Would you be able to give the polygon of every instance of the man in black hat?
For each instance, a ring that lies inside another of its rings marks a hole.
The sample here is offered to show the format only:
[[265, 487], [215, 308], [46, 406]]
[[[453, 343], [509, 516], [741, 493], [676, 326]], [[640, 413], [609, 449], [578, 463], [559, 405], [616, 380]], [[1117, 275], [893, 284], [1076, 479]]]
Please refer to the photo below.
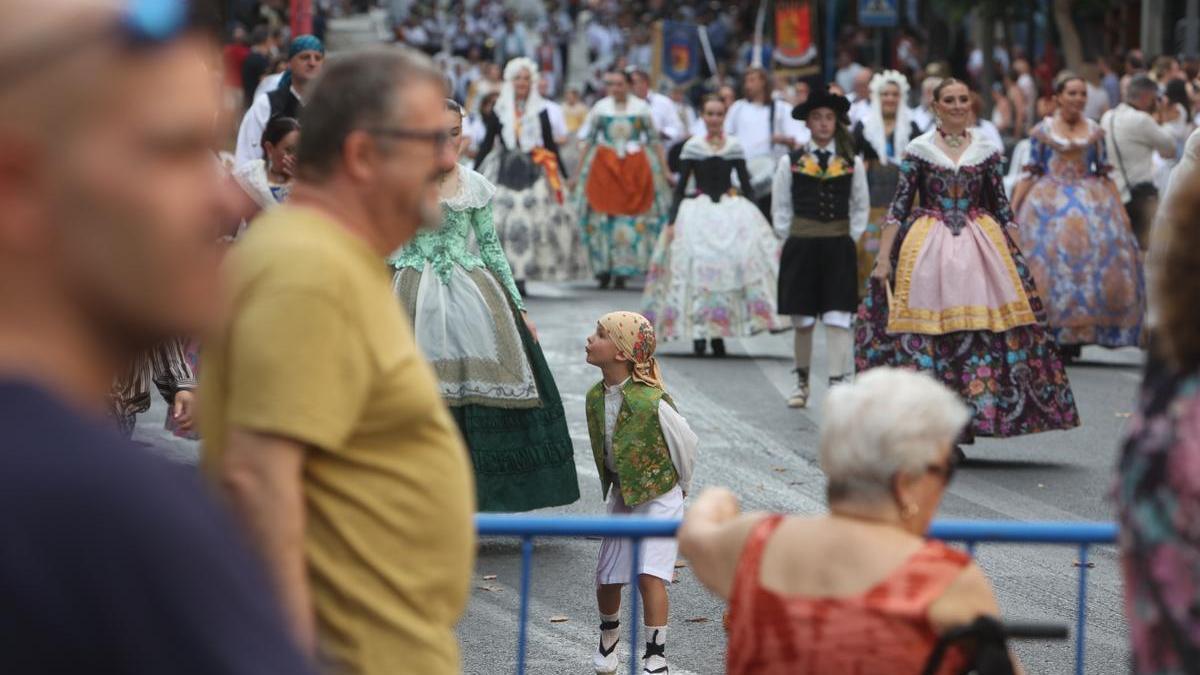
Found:
[[795, 333], [795, 361], [798, 385], [788, 400], [789, 407], [802, 408], [808, 404], [813, 334], [818, 319], [825, 325], [831, 387], [851, 375], [853, 339], [851, 324], [859, 299], [856, 283], [856, 241], [866, 229], [869, 209], [868, 185], [863, 161], [855, 155], [846, 117], [850, 104], [845, 97], [825, 91], [815, 93], [793, 110], [793, 117], [806, 122], [812, 140], [780, 159], [773, 183], [772, 219], [777, 234], [785, 239], [779, 277], [778, 312], [792, 317]]

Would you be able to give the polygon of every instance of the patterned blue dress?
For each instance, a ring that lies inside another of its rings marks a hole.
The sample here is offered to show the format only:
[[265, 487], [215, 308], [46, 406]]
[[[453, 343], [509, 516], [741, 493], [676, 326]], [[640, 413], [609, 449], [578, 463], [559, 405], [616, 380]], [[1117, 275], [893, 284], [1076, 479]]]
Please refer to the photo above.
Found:
[[1107, 176], [1109, 171], [1105, 155], [1104, 131], [1089, 119], [1090, 133], [1085, 140], [1073, 141], [1054, 133], [1050, 117], [1038, 124], [1031, 134], [1030, 162], [1026, 167], [1031, 183], [1017, 188], [1019, 241], [1046, 309], [1050, 332], [1059, 345], [1099, 345], [1107, 347], [1141, 346], [1146, 297], [1140, 250], [1121, 201]]

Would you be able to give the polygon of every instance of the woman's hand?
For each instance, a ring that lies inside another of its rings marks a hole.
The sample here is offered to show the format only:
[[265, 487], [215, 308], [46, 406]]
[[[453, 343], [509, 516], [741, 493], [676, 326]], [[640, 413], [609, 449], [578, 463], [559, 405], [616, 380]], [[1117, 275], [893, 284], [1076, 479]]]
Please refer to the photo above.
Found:
[[535, 325], [526, 311], [522, 311], [521, 314], [524, 322], [534, 341], [535, 342], [539, 342], [538, 332]]
[[180, 431], [187, 432], [192, 431], [194, 426], [195, 396], [193, 392], [189, 390], [180, 390], [175, 393], [172, 406], [171, 416], [177, 427]]
[[890, 260], [885, 257], [881, 256], [876, 259], [875, 265], [871, 273], [871, 278], [885, 281], [889, 279], [892, 271], [892, 266]]
[[720, 525], [736, 519], [741, 513], [738, 499], [734, 493], [726, 487], [705, 487], [689, 510], [689, 515], [693, 515], [711, 525]]

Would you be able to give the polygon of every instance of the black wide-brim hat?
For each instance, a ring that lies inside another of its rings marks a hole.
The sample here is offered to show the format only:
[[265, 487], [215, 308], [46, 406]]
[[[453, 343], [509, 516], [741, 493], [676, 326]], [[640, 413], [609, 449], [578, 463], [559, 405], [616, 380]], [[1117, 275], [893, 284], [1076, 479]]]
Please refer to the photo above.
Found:
[[848, 114], [850, 107], [850, 101], [845, 97], [825, 90], [811, 93], [807, 100], [793, 109], [792, 117], [798, 120], [805, 121], [811, 112], [820, 108], [827, 108], [833, 110], [841, 122], [845, 123], [848, 119]]

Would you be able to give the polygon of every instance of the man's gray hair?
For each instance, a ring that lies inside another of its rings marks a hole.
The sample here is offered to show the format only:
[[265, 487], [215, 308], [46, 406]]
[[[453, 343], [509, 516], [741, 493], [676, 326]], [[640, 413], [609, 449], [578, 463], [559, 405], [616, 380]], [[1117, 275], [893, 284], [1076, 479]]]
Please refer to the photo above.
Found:
[[925, 374], [893, 368], [875, 368], [857, 377], [853, 383], [834, 387], [829, 393], [824, 408], [820, 440], [820, 464], [828, 479], [828, 496], [831, 501], [876, 502], [889, 498], [893, 476], [899, 474], [918, 475], [939, 458], [939, 453], [956, 439], [971, 418], [968, 409], [955, 393]]
[[1138, 75], [1131, 79], [1127, 85], [1126, 94], [1126, 102], [1132, 102], [1140, 100], [1144, 95], [1151, 94], [1157, 96], [1159, 89], [1157, 84], [1146, 75]]
[[397, 46], [378, 46], [337, 55], [327, 61], [312, 88], [300, 117], [302, 131], [297, 161], [299, 175], [307, 180], [327, 177], [342, 155], [345, 141], [351, 132], [383, 124], [391, 115], [396, 104], [395, 94], [414, 81], [425, 80], [444, 87], [446, 83], [441, 72], [427, 56], [408, 48]]

